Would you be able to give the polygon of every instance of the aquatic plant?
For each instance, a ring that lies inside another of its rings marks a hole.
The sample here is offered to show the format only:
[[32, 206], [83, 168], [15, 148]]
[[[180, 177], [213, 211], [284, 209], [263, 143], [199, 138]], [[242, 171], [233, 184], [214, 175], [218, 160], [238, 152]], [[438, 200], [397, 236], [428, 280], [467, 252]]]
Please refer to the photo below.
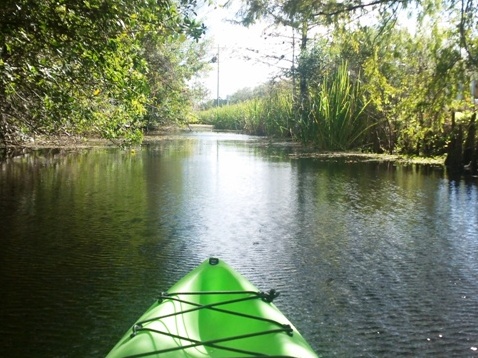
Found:
[[347, 67], [347, 63], [343, 62], [333, 74], [324, 78], [317, 91], [310, 92], [310, 108], [307, 119], [309, 123], [306, 123], [307, 129], [302, 139], [306, 142], [311, 142], [323, 149], [332, 150], [346, 150], [359, 146], [367, 131], [370, 127], [366, 117], [363, 115], [368, 103], [361, 88], [360, 79], [355, 79], [352, 81]]

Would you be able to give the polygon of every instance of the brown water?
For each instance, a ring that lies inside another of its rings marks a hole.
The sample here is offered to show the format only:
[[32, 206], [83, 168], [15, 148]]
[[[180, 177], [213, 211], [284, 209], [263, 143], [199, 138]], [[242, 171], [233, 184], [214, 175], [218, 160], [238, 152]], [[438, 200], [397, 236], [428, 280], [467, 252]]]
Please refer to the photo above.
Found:
[[54, 151], [47, 156], [16, 159], [0, 165], [0, 337], [1, 357], [103, 357], [156, 296], [209, 256], [221, 257], [262, 289], [277, 288], [282, 295], [275, 301], [321, 356], [358, 357], [421, 356], [426, 357], [478, 357], [478, 242], [478, 188], [476, 182], [454, 182], [437, 169], [340, 159], [291, 159], [285, 149], [267, 147], [255, 138], [232, 134], [194, 133], [147, 146], [135, 153], [118, 149], [92, 150], [70, 154]]

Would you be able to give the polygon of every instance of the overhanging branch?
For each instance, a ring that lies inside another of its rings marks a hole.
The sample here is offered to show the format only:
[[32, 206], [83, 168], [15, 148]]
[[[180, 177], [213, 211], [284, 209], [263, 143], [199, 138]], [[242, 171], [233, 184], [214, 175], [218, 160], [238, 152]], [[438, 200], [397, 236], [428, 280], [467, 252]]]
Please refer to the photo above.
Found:
[[336, 16], [341, 14], [355, 11], [361, 9], [367, 8], [373, 6], [382, 4], [397, 3], [402, 3], [405, 1], [389, 0], [376, 0], [366, 3], [351, 4], [347, 5], [345, 4], [341, 5], [339, 4], [335, 5], [328, 10], [323, 10], [313, 14], [314, 17], [323, 16]]

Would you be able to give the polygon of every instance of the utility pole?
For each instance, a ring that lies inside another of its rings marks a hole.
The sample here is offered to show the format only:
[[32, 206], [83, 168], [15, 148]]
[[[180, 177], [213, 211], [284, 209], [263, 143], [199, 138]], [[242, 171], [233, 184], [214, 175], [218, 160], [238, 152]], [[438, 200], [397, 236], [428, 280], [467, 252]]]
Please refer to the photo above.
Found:
[[219, 107], [220, 91], [220, 48], [218, 44], [217, 53], [210, 61], [212, 63], [217, 63], [217, 90], [216, 103], [216, 107]]
[[217, 95], [216, 106], [219, 107], [219, 101], [220, 95], [219, 97], [220, 89], [220, 48], [218, 44], [217, 59]]

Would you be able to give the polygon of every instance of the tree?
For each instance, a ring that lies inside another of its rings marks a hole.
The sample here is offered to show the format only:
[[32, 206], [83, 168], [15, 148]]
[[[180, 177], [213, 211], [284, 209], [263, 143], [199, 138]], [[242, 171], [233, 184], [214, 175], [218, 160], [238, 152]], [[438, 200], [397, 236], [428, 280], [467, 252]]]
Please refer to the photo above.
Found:
[[179, 41], [174, 40], [164, 41], [160, 43], [148, 38], [143, 41], [143, 46], [144, 56], [148, 65], [149, 70], [147, 74], [148, 85], [150, 92], [150, 100], [148, 106], [147, 118], [149, 127], [154, 127], [164, 124], [181, 122], [187, 119], [189, 109], [192, 107], [193, 95], [192, 91], [188, 84], [196, 74], [200, 72], [207, 63], [201, 60], [206, 54], [206, 43], [199, 43], [183, 38]]
[[[282, 26], [291, 27], [293, 31], [292, 47], [295, 49], [296, 44], [295, 35], [299, 34], [299, 42], [300, 56], [306, 53], [309, 37], [309, 31], [319, 24], [314, 18], [313, 11], [316, 7], [316, 3], [312, 1], [301, 1], [293, 0], [283, 1], [279, 0], [270, 2], [261, 0], [246, 0], [238, 15], [241, 17], [243, 25], [248, 26], [256, 22], [257, 20], [266, 18], [272, 20], [273, 24]], [[307, 105], [308, 95], [307, 74], [302, 67], [295, 69], [295, 57], [292, 61], [292, 76], [294, 84], [294, 99], [298, 110], [303, 114], [306, 113], [304, 109]], [[296, 72], [299, 76], [299, 96], [295, 96], [295, 84]]]
[[4, 0], [0, 6], [0, 106], [0, 141], [7, 147], [37, 134], [69, 134], [91, 132], [110, 139], [125, 137], [134, 141], [141, 138], [140, 130], [148, 99], [148, 64], [143, 55], [141, 43], [149, 35], [158, 43], [177, 40], [183, 35], [198, 39], [205, 29], [191, 18], [193, 2], [183, 1], [179, 4], [168, 0], [90, 0], [86, 1], [66, 0]]
[[[262, 18], [270, 18], [276, 23], [293, 26], [302, 30], [301, 44], [297, 68], [292, 71], [299, 74], [301, 125], [311, 121], [309, 97], [318, 98], [316, 92], [332, 65], [344, 59], [348, 60], [349, 71], [354, 77], [361, 73], [362, 88], [367, 91], [370, 101], [366, 112], [374, 124], [370, 128], [369, 139], [374, 150], [400, 151], [417, 154], [438, 154], [443, 152], [446, 138], [445, 129], [448, 109], [463, 108], [466, 102], [455, 101], [469, 74], [477, 70], [478, 38], [474, 24], [478, 8], [474, 2], [465, 0], [440, 2], [424, 0], [417, 1], [385, 0], [331, 2], [318, 2], [307, 0], [293, 0], [266, 2], [258, 0], [245, 0], [242, 14], [245, 25]], [[417, 23], [417, 33], [412, 33], [395, 25], [399, 22], [399, 14], [403, 15], [408, 7]], [[317, 25], [326, 26], [329, 30], [327, 37], [310, 38], [310, 29]], [[367, 14], [366, 21], [359, 16]]]

